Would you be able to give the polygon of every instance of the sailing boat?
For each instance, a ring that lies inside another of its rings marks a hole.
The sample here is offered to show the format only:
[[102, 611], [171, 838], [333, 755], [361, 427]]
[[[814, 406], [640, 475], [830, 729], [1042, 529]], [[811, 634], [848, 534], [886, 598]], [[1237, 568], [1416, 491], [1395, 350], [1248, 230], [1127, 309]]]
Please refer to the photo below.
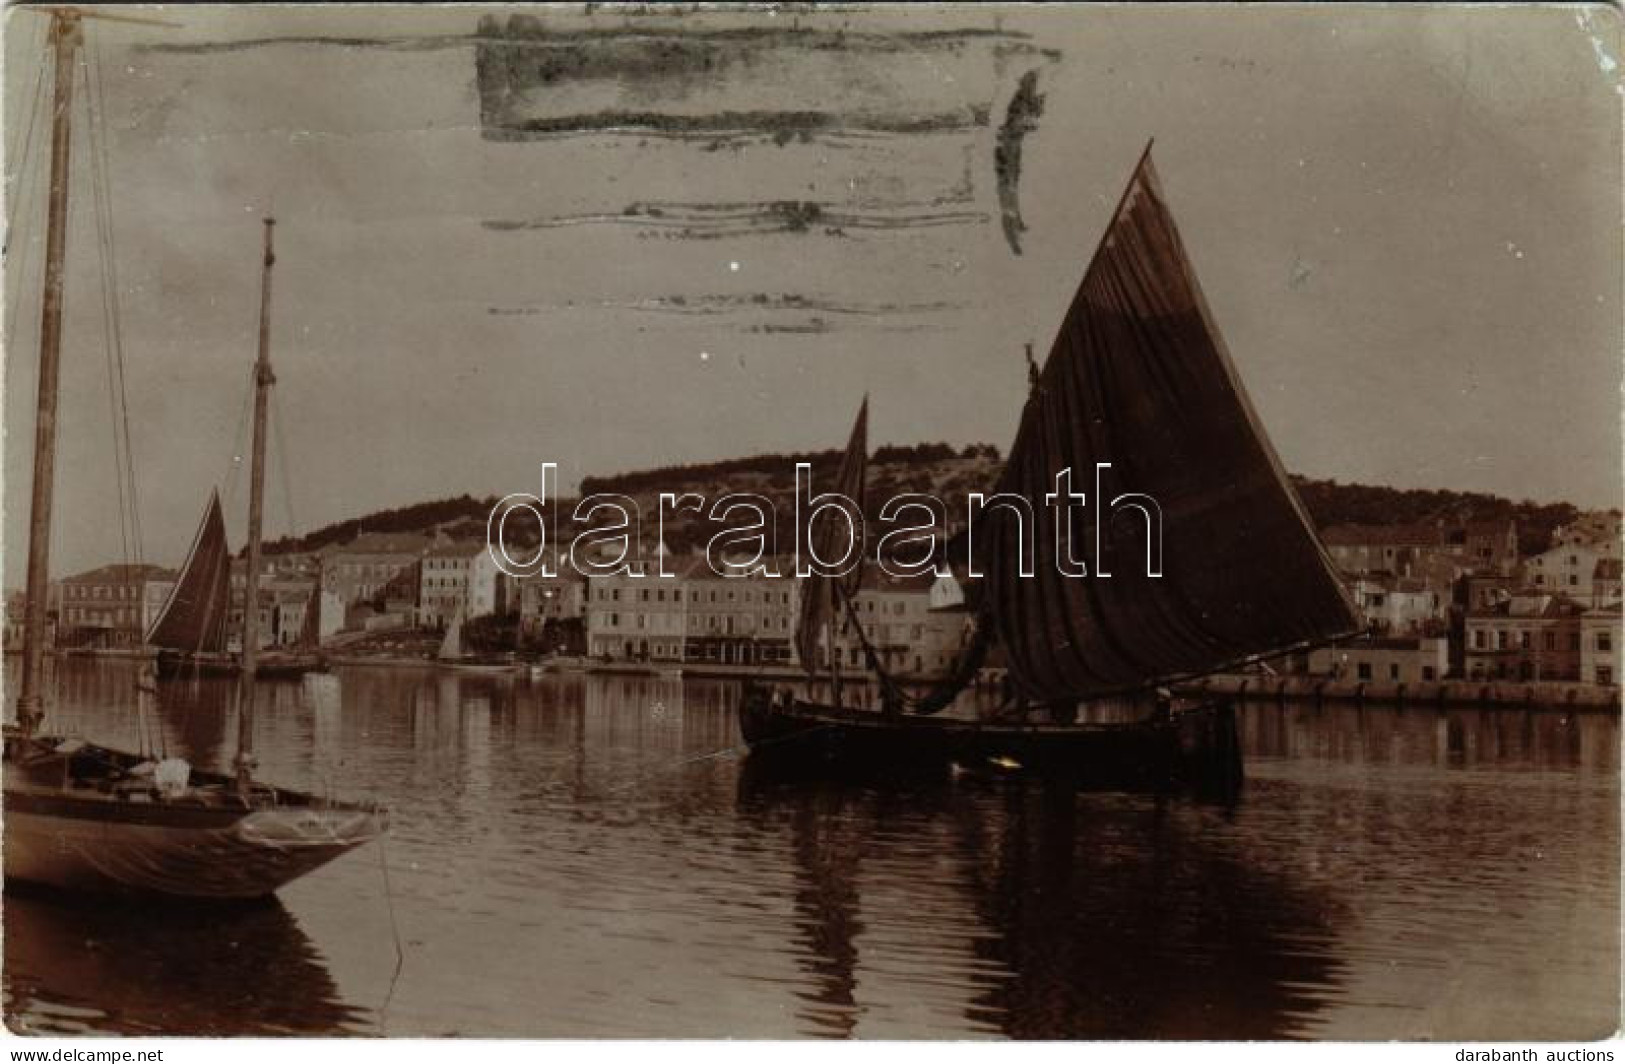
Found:
[[436, 656], [437, 663], [442, 667], [456, 670], [489, 673], [514, 673], [519, 669], [513, 655], [468, 653], [464, 647], [462, 633], [464, 625], [465, 611], [460, 607], [448, 624]]
[[[157, 650], [156, 666], [159, 679], [188, 678], [198, 676], [235, 676], [241, 673], [241, 657], [228, 649], [227, 624], [230, 596], [230, 555], [218, 493], [212, 493], [177, 581], [146, 635], [145, 642]], [[259, 679], [296, 678], [310, 672], [325, 671], [327, 663], [319, 653], [318, 628], [312, 626], [319, 616], [320, 588], [315, 587], [305, 608], [305, 618], [298, 641], [291, 650], [266, 651], [259, 659], [257, 673]]]
[[[55, 68], [49, 195], [25, 614], [24, 652], [16, 723], [5, 725], [3, 758], [4, 870], [7, 883], [31, 883], [64, 889], [210, 899], [263, 898], [293, 879], [382, 834], [388, 817], [376, 807], [334, 802], [254, 780], [252, 751], [257, 641], [256, 609], [245, 612], [235, 775], [197, 771], [177, 757], [159, 760], [43, 731], [46, 606], [56, 446], [56, 415], [61, 348], [73, 90], [84, 16], [147, 23], [143, 18], [57, 7], [48, 9]], [[267, 353], [272, 224], [266, 220], [255, 425], [263, 430], [267, 389], [272, 381]], [[248, 603], [257, 600], [264, 445], [263, 431], [256, 433], [252, 469], [255, 491], [250, 505]]]
[[[805, 578], [798, 640], [804, 669], [816, 677], [818, 628], [833, 645], [833, 620], [844, 612], [882, 689], [883, 712], [844, 707], [838, 670], [829, 677], [835, 704], [818, 703], [756, 685], [747, 689], [739, 719], [752, 754], [894, 770], [911, 765], [1005, 766], [1068, 772], [1106, 785], [1161, 786], [1239, 781], [1241, 768], [1232, 706], [1216, 700], [1179, 708], [1162, 687], [1347, 637], [1360, 629], [1355, 611], [1263, 431], [1206, 305], [1159, 186], [1148, 145], [1128, 184], [1041, 370], [1034, 367], [1031, 392], [996, 490], [1031, 503], [1035, 568], [1023, 572], [1024, 531], [1003, 511], [986, 508], [970, 532], [975, 569], [986, 575], [965, 588], [976, 626], [959, 659], [933, 691], [915, 698], [888, 677], [863, 635], [848, 587], [830, 578]], [[1143, 524], [1100, 515], [1100, 490], [1087, 527], [1066, 542], [1044, 509], [1063, 469], [1096, 472], [1104, 463], [1114, 479], [1135, 487]], [[935, 718], [971, 684], [994, 647], [1003, 655], [1008, 693], [999, 720]], [[861, 498], [866, 404], [848, 447], [836, 490]], [[1151, 709], [1143, 718], [1125, 723], [1076, 723], [1078, 707], [1110, 700]], [[1066, 576], [1051, 560], [1083, 543], [1095, 544], [1094, 573]], [[1151, 504], [1166, 514], [1158, 576], [1150, 576]]]

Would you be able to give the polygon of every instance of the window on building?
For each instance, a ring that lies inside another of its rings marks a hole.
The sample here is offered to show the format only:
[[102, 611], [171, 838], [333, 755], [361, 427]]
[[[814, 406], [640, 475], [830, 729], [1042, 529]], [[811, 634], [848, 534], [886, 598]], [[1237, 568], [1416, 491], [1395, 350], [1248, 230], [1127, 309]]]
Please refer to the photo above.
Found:
[[1366, 662], [1359, 662], [1357, 665], [1357, 678], [1363, 681], [1369, 681], [1372, 677], [1372, 672], [1370, 663]]
[[1434, 667], [1429, 665], [1424, 665], [1421, 670], [1422, 678], [1425, 681], [1432, 681], [1436, 679], [1436, 671]]
[[1598, 632], [1596, 638], [1596, 646], [1598, 651], [1605, 652], [1611, 652], [1612, 647], [1611, 632], [1604, 630]]
[[1505, 630], [1500, 630], [1496, 632], [1497, 640], [1497, 649], [1504, 650], [1508, 648], [1508, 637], [1509, 633]]
[[1544, 635], [1544, 648], [1549, 651], [1556, 651], [1556, 633], [1548, 630]]
[[1483, 629], [1475, 629], [1473, 633], [1473, 640], [1475, 649], [1486, 649], [1487, 644], [1486, 633]]
[[1611, 685], [1613, 682], [1613, 672], [1611, 666], [1596, 666], [1596, 683], [1600, 685]]
[[1399, 663], [1389, 663], [1389, 679], [1392, 681], [1399, 681], [1401, 670]]

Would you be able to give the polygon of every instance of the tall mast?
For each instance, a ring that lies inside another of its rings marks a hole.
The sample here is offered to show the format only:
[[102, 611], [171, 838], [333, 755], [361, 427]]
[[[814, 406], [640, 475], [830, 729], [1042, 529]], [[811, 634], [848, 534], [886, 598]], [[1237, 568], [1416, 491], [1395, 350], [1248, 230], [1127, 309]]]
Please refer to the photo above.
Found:
[[25, 735], [33, 733], [43, 717], [43, 678], [48, 618], [49, 556], [53, 500], [59, 375], [62, 331], [71, 139], [71, 113], [76, 55], [82, 36], [77, 11], [53, 9], [50, 40], [54, 47], [55, 67], [50, 181], [48, 195], [44, 287], [41, 318], [36, 427], [25, 604], [24, 659], [16, 715]]
[[253, 728], [258, 642], [258, 597], [261, 556], [267, 415], [270, 388], [275, 382], [269, 359], [269, 341], [272, 268], [274, 264], [273, 237], [274, 218], [264, 218], [264, 248], [255, 386], [248, 525], [247, 567], [243, 605], [240, 706], [236, 768], [239, 787], [246, 791], [251, 781], [253, 766]]

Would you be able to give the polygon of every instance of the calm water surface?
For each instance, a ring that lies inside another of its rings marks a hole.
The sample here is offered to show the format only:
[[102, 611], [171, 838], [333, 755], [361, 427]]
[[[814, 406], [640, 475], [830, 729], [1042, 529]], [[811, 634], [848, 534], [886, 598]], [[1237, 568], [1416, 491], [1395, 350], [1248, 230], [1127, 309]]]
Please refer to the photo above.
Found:
[[[1242, 715], [1250, 783], [1234, 808], [981, 779], [892, 788], [763, 779], [736, 750], [735, 686], [722, 682], [563, 675], [536, 682], [411, 670], [355, 669], [263, 687], [255, 735], [265, 778], [298, 788], [385, 800], [395, 816], [392, 835], [285, 889], [275, 903], [227, 913], [157, 912], [8, 893], [4, 907], [4, 1009], [15, 1031], [550, 1036], [1257, 1038], [1586, 1038], [1613, 1030], [1618, 999], [1619, 813], [1617, 717], [1520, 711], [1248, 706]], [[134, 746], [139, 724], [128, 665], [59, 662], [54, 725], [109, 743]], [[230, 762], [236, 718], [228, 684], [166, 686], [158, 712], [168, 752], [217, 769]]]

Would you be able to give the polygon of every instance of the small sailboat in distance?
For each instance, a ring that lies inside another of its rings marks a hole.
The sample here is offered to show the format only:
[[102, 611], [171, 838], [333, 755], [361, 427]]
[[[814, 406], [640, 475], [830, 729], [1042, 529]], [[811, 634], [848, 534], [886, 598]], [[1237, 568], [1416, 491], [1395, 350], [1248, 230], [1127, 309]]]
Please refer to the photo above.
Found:
[[520, 668], [512, 654], [470, 653], [464, 647], [463, 632], [466, 612], [460, 606], [449, 622], [436, 655], [436, 661], [440, 666], [459, 671], [501, 674], [518, 672]]
[[[157, 759], [45, 731], [46, 602], [56, 446], [56, 415], [61, 346], [73, 88], [83, 34], [81, 17], [101, 17], [97, 12], [52, 6], [50, 36], [55, 68], [45, 268], [25, 613], [24, 653], [15, 723], [5, 724], [3, 761], [4, 869], [7, 884], [28, 883], [63, 889], [205, 899], [263, 898], [294, 879], [381, 835], [388, 816], [375, 806], [338, 802], [255, 780], [253, 740], [257, 611], [246, 610], [238, 719], [238, 745], [234, 775], [196, 770], [179, 758]], [[267, 354], [272, 222], [266, 219], [256, 407], [261, 417], [271, 377]], [[257, 593], [261, 516], [257, 498], [250, 507], [248, 603]], [[256, 489], [263, 485], [263, 442], [257, 439], [251, 467]], [[210, 589], [217, 577], [200, 569], [195, 586]], [[201, 535], [212, 535], [213, 507]]]

